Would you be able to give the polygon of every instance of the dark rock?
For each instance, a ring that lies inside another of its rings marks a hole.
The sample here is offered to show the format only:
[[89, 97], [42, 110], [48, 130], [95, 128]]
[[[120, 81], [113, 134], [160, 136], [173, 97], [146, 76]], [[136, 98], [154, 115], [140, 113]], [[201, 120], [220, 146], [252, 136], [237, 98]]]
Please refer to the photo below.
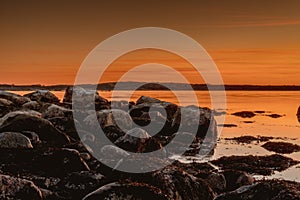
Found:
[[223, 173], [225, 177], [226, 181], [226, 190], [228, 191], [232, 191], [240, 187], [245, 185], [249, 185], [253, 184], [254, 180], [254, 178], [245, 172], [241, 171], [233, 170], [225, 170]]
[[[87, 90], [78, 86], [74, 87], [69, 87], [67, 88], [64, 96], [63, 101], [66, 104], [72, 104], [73, 99], [72, 98], [74, 94], [74, 99], [76, 99], [76, 102], [77, 108], [91, 109], [96, 108], [96, 110], [107, 109], [110, 107], [108, 102], [105, 98], [101, 97], [97, 91]], [[94, 99], [94, 102], [90, 103], [91, 99]]]
[[98, 121], [95, 121], [95, 113], [92, 114], [86, 117], [84, 120], [85, 125], [91, 129], [92, 130], [96, 130], [99, 125], [97, 124], [100, 124], [101, 128], [103, 129], [110, 126], [116, 126], [120, 128], [124, 131], [124, 130], [128, 130], [132, 128], [132, 120], [130, 116], [127, 112], [120, 110], [116, 110], [112, 109], [114, 110], [103, 110], [96, 112], [96, 116]]
[[278, 118], [283, 117], [283, 115], [275, 114], [268, 114], [270, 115], [265, 115], [270, 117], [273, 118]]
[[21, 131], [22, 134], [29, 138], [32, 144], [34, 145], [36, 144], [40, 144], [41, 142], [38, 135], [34, 132], [30, 131]]
[[256, 122], [254, 121], [243, 121], [243, 122], [248, 124]]
[[22, 109], [25, 110], [34, 110], [39, 112], [41, 111], [43, 107], [43, 103], [35, 101], [31, 101], [29, 102], [28, 102], [22, 105]]
[[0, 148], [27, 148], [29, 149], [34, 147], [32, 145], [30, 139], [20, 133], [14, 132], [3, 132], [1, 133], [0, 134]]
[[39, 188], [34, 185], [33, 182], [26, 180], [5, 175], [0, 175], [0, 186], [1, 190], [0, 199], [6, 200], [17, 199], [28, 199], [37, 200], [42, 199], [42, 194]]
[[42, 114], [42, 117], [46, 119], [48, 119], [58, 117], [62, 117], [70, 119], [74, 119], [72, 118], [72, 114], [73, 114], [71, 109], [69, 109], [53, 104], [49, 106], [48, 107]]
[[129, 199], [134, 200], [149, 199], [162, 200], [168, 200], [168, 199], [161, 189], [154, 187], [144, 183], [128, 182], [130, 183], [120, 183], [114, 182], [116, 183], [111, 183], [103, 186], [93, 192], [89, 194], [85, 197], [82, 199], [87, 200], [109, 199], [114, 199], [125, 200]]
[[[180, 131], [182, 131], [194, 133], [195, 130], [197, 130], [196, 137], [209, 139], [212, 143], [215, 143], [218, 137], [216, 121], [214, 119], [210, 109], [206, 108], [200, 108], [192, 106], [187, 106], [189, 107], [181, 107], [181, 109], [178, 109], [174, 116], [173, 126], [176, 126], [180, 128]], [[198, 119], [194, 116], [198, 116], [199, 121]]]
[[6, 99], [12, 102], [17, 106], [21, 106], [26, 103], [31, 101], [30, 100], [30, 99], [26, 97], [23, 97], [23, 96], [8, 92], [4, 91], [0, 91], [0, 98], [5, 99]]
[[254, 113], [262, 114], [267, 112], [265, 111], [254, 111]]
[[278, 153], [285, 154], [289, 154], [291, 153], [300, 151], [300, 146], [295, 144], [284, 142], [268, 142], [261, 146], [264, 148], [268, 150], [268, 151], [272, 151]]
[[215, 193], [205, 181], [201, 179], [188, 174], [187, 172], [180, 168], [173, 166], [175, 165], [170, 165], [159, 171], [155, 172], [151, 174], [151, 178], [143, 178], [143, 182], [147, 183], [147, 184], [155, 186], [161, 189], [171, 199], [195, 200], [198, 199], [214, 199]]
[[0, 117], [1, 117], [12, 111], [16, 109], [14, 103], [13, 103], [10, 101], [9, 100], [0, 98]]
[[29, 98], [33, 101], [48, 103], [51, 103], [56, 104], [60, 102], [60, 101], [54, 94], [47, 90], [37, 90], [37, 91], [30, 93], [24, 95], [24, 97], [28, 97]]
[[231, 140], [235, 141], [239, 143], [245, 143], [250, 144], [252, 142], [263, 142], [268, 141], [275, 138], [271, 137], [261, 136], [254, 137], [256, 136], [239, 136], [241, 137], [227, 138], [224, 140]]
[[175, 104], [168, 102], [162, 101], [158, 99], [146, 96], [142, 96], [137, 100], [136, 105], [136, 106], [132, 108], [147, 108], [148, 106], [148, 111], [145, 112], [148, 112], [149, 110], [150, 105], [152, 108], [163, 109], [165, 110], [167, 115], [166, 117], [170, 120], [174, 118], [174, 114], [175, 114], [178, 108], [179, 107]]
[[49, 121], [39, 117], [27, 114], [28, 113], [18, 114], [18, 113], [10, 117], [6, 117], [4, 116], [5, 119], [0, 126], [0, 132], [13, 132], [30, 131], [34, 132], [38, 135], [40, 139], [47, 142], [51, 144], [62, 145], [68, 143], [69, 143], [69, 141], [68, 137], [54, 127]]
[[264, 180], [252, 185], [246, 186], [241, 187], [234, 191], [227, 193], [222, 194], [218, 196], [215, 200], [299, 200], [300, 198], [300, 183], [293, 182], [280, 180]]
[[44, 152], [43, 154], [36, 157], [33, 164], [36, 168], [42, 170], [45, 175], [50, 176], [59, 177], [63, 177], [67, 174], [73, 172], [88, 171], [90, 170], [88, 166], [85, 162], [80, 156], [79, 152], [77, 150], [71, 149], [58, 149], [56, 150], [52, 150]]
[[236, 112], [231, 115], [233, 115], [238, 116], [244, 118], [251, 118], [255, 116], [256, 114], [254, 112], [248, 111], [242, 111], [240, 112]]
[[236, 127], [238, 126], [235, 124], [218, 124], [218, 126], [227, 127], [229, 128]]
[[232, 169], [242, 171], [249, 173], [253, 173], [263, 175], [271, 175], [273, 172], [273, 170], [282, 171], [290, 167], [299, 163], [299, 162], [289, 158], [276, 154], [268, 156], [254, 156], [250, 155], [246, 156], [238, 156], [222, 157], [218, 160], [212, 161], [212, 163], [222, 168], [223, 169]]
[[95, 190], [104, 185], [107, 181], [104, 176], [98, 173], [85, 171], [81, 171], [83, 172], [74, 172], [70, 174], [69, 174], [61, 181], [57, 184], [55, 189], [59, 194], [67, 199], [81, 199], [88, 194]]
[[143, 148], [143, 145], [144, 147], [146, 142], [150, 137], [150, 135], [144, 130], [139, 128], [135, 128], [130, 130], [126, 133], [126, 134], [115, 141], [115, 144], [121, 148], [127, 151], [136, 152], [141, 152]]
[[141, 104], [150, 104], [157, 103], [161, 103], [162, 101], [158, 99], [146, 96], [142, 96], [136, 101], [136, 105]]

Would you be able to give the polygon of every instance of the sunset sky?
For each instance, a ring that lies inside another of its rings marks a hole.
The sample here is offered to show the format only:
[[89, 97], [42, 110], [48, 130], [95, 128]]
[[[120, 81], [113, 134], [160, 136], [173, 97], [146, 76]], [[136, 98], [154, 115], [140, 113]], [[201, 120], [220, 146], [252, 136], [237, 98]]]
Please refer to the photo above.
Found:
[[[277, 0], [259, 0], [245, 1], [237, 0], [215, 1], [177, 1], [173, 0], [131, 1], [78, 1], [70, 0], [32, 1], [0, 0], [0, 7], [0, 84], [72, 84], [80, 65], [90, 51], [100, 42], [113, 35], [129, 29], [148, 26], [170, 28], [188, 35], [200, 43], [209, 53], [217, 65], [222, 75], [225, 84], [235, 84], [300, 85], [300, 1], [296, 0], [281, 1]], [[194, 77], [192, 67], [176, 56], [165, 52], [153, 51], [132, 52], [116, 61], [101, 81], [115, 81], [127, 70], [135, 65], [150, 62], [163, 62], [187, 75], [194, 84], [202, 81]]]

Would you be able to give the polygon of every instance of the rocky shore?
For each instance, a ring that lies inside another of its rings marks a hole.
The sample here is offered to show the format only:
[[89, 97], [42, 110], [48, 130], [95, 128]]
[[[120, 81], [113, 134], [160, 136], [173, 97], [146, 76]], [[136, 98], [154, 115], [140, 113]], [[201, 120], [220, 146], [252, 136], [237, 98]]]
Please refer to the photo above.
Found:
[[[217, 127], [213, 112], [207, 108], [200, 108], [192, 106], [180, 107], [174, 104], [143, 96], [135, 102], [110, 102], [97, 94], [92, 93], [81, 88], [68, 87], [62, 102], [51, 92], [43, 90], [36, 91], [22, 96], [0, 90], [0, 184], [1, 190], [0, 199], [44, 199], [48, 200], [57, 199], [61, 200], [78, 199], [92, 200], [97, 199], [128, 199], [137, 200], [144, 199], [183, 200], [214, 199], [221, 200], [225, 199], [266, 200], [300, 199], [300, 183], [281, 180], [255, 180], [253, 175], [269, 175], [300, 163], [281, 154], [299, 151], [299, 146], [270, 142], [268, 138], [255, 138], [251, 137], [235, 138], [238, 142], [261, 141], [268, 142], [263, 147], [276, 153], [266, 156], [229, 156], [203, 163], [190, 162], [186, 163], [171, 159], [172, 155], [194, 156], [203, 153], [212, 155], [218, 138]], [[144, 173], [129, 173], [122, 170], [125, 165], [138, 171], [142, 168], [151, 168], [155, 166], [165, 166], [157, 170]], [[147, 153], [159, 150], [160, 154], [156, 157], [149, 156], [146, 161], [136, 157], [136, 153]], [[98, 126], [102, 129], [105, 135], [114, 145], [106, 145], [97, 133]], [[72, 95], [76, 95], [82, 109], [72, 109]], [[95, 100], [93, 105], [87, 104], [85, 100], [88, 96], [92, 96]], [[101, 159], [94, 158], [97, 149]], [[238, 115], [249, 117], [254, 114], [248, 113]], [[175, 136], [181, 139], [174, 142]], [[280, 145], [280, 150], [273, 147]], [[151, 122], [152, 128], [147, 127]], [[74, 118], [74, 114], [81, 117]], [[159, 131], [154, 133], [153, 128]], [[196, 126], [197, 132], [193, 133]], [[140, 129], [137, 125], [144, 127]]]

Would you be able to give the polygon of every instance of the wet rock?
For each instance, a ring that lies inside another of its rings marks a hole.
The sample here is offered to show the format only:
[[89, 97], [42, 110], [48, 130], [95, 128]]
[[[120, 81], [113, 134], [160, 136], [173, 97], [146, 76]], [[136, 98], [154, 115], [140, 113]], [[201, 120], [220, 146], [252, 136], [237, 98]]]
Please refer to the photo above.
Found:
[[242, 111], [240, 112], [236, 112], [231, 114], [237, 116], [244, 118], [251, 118], [255, 116], [256, 114], [254, 112], [250, 111]]
[[9, 100], [0, 98], [0, 117], [1, 117], [14, 110], [15, 110], [15, 108], [14, 104], [10, 101]]
[[269, 151], [270, 151], [283, 154], [289, 154], [291, 153], [300, 151], [300, 146], [295, 144], [284, 142], [268, 142], [261, 146]]
[[127, 151], [136, 152], [141, 152], [143, 148], [143, 145], [144, 147], [146, 142], [150, 137], [150, 135], [144, 130], [139, 128], [135, 128], [126, 132], [126, 135], [125, 135], [121, 137], [117, 140], [115, 142], [116, 145], [123, 149]]
[[253, 155], [245, 156], [238, 156], [222, 157], [218, 160], [212, 161], [212, 163], [222, 168], [223, 169], [232, 169], [246, 172], [251, 174], [253, 173], [263, 175], [271, 175], [273, 172], [273, 170], [280, 171], [282, 171], [290, 167], [299, 163], [299, 162], [289, 158], [276, 154], [268, 156], [251, 156]]
[[246, 185], [250, 185], [254, 183], [254, 178], [250, 175], [245, 172], [241, 171], [233, 170], [225, 170], [223, 173], [225, 177], [226, 181], [226, 190], [228, 191], [232, 191], [242, 186]]
[[207, 181], [209, 185], [213, 190], [214, 191], [218, 194], [219, 194], [225, 191], [227, 184], [227, 182], [224, 175], [223, 174], [215, 173], [210, 173], [205, 180]]
[[[52, 118], [49, 118], [48, 121], [52, 123], [54, 127], [67, 135], [71, 140], [80, 141], [80, 138], [77, 132], [77, 129], [75, 128], [79, 127], [80, 128], [81, 126], [77, 120], [69, 119], [65, 117], [56, 117]], [[75, 122], [76, 124], [78, 126], [75, 126]]]
[[62, 145], [65, 144], [69, 143], [69, 141], [68, 137], [54, 127], [49, 121], [39, 117], [27, 114], [28, 113], [18, 113], [14, 115], [10, 115], [9, 117], [4, 116], [4, 120], [0, 126], [0, 132], [13, 132], [30, 131], [34, 132], [38, 135], [41, 140], [45, 141], [50, 144]]
[[215, 200], [230, 200], [239, 199], [244, 200], [242, 199], [249, 200], [299, 200], [300, 198], [300, 183], [293, 182], [280, 180], [265, 180], [259, 182], [252, 185], [246, 186], [241, 187], [234, 191], [227, 193], [222, 194], [218, 196]]
[[107, 182], [106, 178], [101, 174], [87, 171], [83, 171], [81, 172], [74, 172], [70, 174], [69, 174], [61, 181], [57, 184], [56, 189], [59, 193], [59, 194], [67, 199], [81, 199], [88, 194], [102, 186]]
[[3, 132], [1, 133], [0, 134], [0, 148], [33, 148], [33, 147], [30, 140], [25, 136], [20, 133], [14, 132]]
[[42, 199], [42, 194], [39, 188], [34, 185], [33, 182], [22, 179], [16, 178], [10, 176], [4, 175], [0, 175], [0, 189], [1, 187], [0, 199], [6, 200], [17, 199], [28, 199], [37, 200]]
[[29, 98], [33, 101], [48, 103], [51, 103], [56, 104], [60, 102], [60, 101], [54, 94], [47, 90], [37, 90], [37, 91], [30, 93], [24, 95], [24, 97], [28, 97]]
[[33, 163], [35, 167], [35, 168], [39, 169], [43, 171], [44, 175], [58, 177], [63, 177], [68, 173], [84, 171], [88, 171], [90, 170], [88, 166], [85, 162], [80, 156], [80, 154], [77, 150], [71, 149], [56, 149], [58, 150], [53, 150], [47, 151], [40, 155], [35, 158], [35, 162]]
[[270, 115], [265, 115], [272, 118], [278, 118], [283, 117], [283, 115], [275, 114], [268, 114]]
[[21, 106], [26, 103], [31, 101], [30, 100], [30, 99], [26, 97], [23, 97], [23, 96], [8, 92], [4, 91], [0, 91], [0, 98], [5, 99], [6, 99], [12, 102], [17, 106]]
[[153, 173], [149, 179], [143, 178], [144, 182], [150, 185], [153, 185], [161, 189], [171, 199], [195, 200], [198, 199], [214, 199], [215, 193], [210, 187], [203, 179], [197, 178], [193, 176], [188, 174], [187, 172], [180, 168], [175, 167], [174, 165], [170, 165], [159, 171]]
[[113, 199], [125, 200], [129, 199], [134, 200], [147, 199], [164, 200], [168, 200], [168, 199], [161, 189], [154, 187], [144, 183], [128, 182], [130, 183], [121, 183], [115, 182], [103, 186], [93, 192], [89, 194], [83, 198], [84, 200]]

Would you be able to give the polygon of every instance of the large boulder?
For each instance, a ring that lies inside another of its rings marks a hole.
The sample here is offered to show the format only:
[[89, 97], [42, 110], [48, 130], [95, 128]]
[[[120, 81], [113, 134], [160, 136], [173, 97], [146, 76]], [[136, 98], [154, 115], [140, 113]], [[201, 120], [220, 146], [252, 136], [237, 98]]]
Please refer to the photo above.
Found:
[[150, 136], [145, 130], [139, 128], [135, 128], [126, 132], [126, 135], [125, 135], [121, 137], [117, 140], [115, 142], [116, 145], [125, 150], [133, 152], [141, 152], [146, 143], [147, 140], [149, 140]]
[[56, 104], [60, 102], [60, 101], [54, 94], [47, 90], [37, 90], [37, 91], [30, 93], [24, 95], [24, 97], [28, 97], [29, 98], [33, 101], [48, 103], [56, 103]]
[[0, 189], [1, 187], [0, 199], [6, 200], [17, 199], [29, 199], [36, 200], [43, 199], [42, 197], [42, 193], [38, 187], [32, 182], [27, 180], [13, 177], [5, 175], [0, 175]]
[[[68, 104], [76, 103], [77, 107], [78, 108], [89, 109], [96, 108], [96, 110], [106, 109], [109, 108], [109, 101], [99, 95], [99, 93], [91, 90], [87, 90], [81, 87], [77, 86], [75, 87], [68, 87], [65, 92], [64, 98], [63, 99], [63, 103]], [[89, 104], [86, 102], [88, 102], [92, 99], [90, 98], [94, 99], [94, 102]], [[74, 103], [72, 99], [76, 99], [76, 101]], [[74, 94], [74, 98], [73, 97]]]
[[[208, 108], [200, 108], [193, 106], [188, 106], [186, 107], [182, 107], [178, 109], [174, 116], [173, 124], [172, 125], [177, 127], [182, 131], [189, 132], [194, 134], [199, 138], [203, 138], [207, 137], [208, 141], [212, 141], [210, 142], [215, 143], [217, 141], [218, 137], [217, 129], [217, 125], [211, 110]], [[195, 130], [197, 131], [195, 134]]]
[[58, 117], [62, 117], [70, 119], [74, 119], [72, 118], [72, 114], [73, 114], [71, 109], [69, 109], [53, 104], [48, 107], [48, 108], [43, 111], [42, 116], [43, 118], [48, 119]]
[[20, 95], [4, 91], [0, 91], [0, 98], [5, 99], [6, 99], [12, 102], [17, 106], [21, 106], [26, 103], [31, 101], [30, 100], [30, 99], [26, 97], [24, 97]]
[[84, 128], [93, 132], [98, 129], [99, 125], [102, 129], [106, 135], [112, 142], [116, 141], [119, 137], [123, 136], [127, 130], [131, 129], [133, 124], [132, 120], [129, 114], [126, 112], [122, 110], [113, 109], [111, 110], [104, 110], [98, 111], [95, 113], [93, 113], [86, 117], [83, 121], [83, 126]]
[[32, 144], [31, 143], [30, 139], [20, 133], [14, 132], [2, 132], [4, 133], [0, 133], [0, 148], [33, 148]]
[[30, 131], [34, 132], [38, 135], [40, 139], [47, 142], [48, 143], [58, 145], [63, 145], [69, 143], [69, 138], [64, 134], [55, 128], [48, 120], [26, 113], [27, 112], [20, 112], [13, 115], [7, 114], [10, 116], [6, 117], [5, 115], [2, 119], [4, 118], [4, 119], [0, 125], [0, 132], [15, 132]]
[[36, 111], [41, 112], [41, 111], [43, 107], [43, 103], [35, 101], [32, 101], [28, 102], [22, 105], [22, 109], [25, 110], [32, 110]]

